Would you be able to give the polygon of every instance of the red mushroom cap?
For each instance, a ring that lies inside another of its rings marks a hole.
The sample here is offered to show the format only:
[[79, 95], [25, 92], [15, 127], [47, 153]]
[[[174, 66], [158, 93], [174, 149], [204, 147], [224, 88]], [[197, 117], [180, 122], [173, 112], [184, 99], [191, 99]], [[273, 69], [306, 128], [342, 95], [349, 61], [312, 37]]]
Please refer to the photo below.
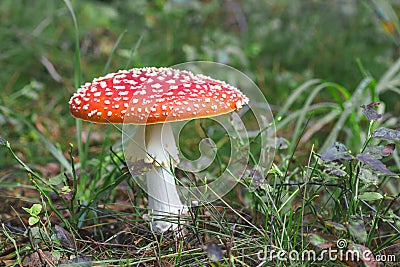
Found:
[[240, 108], [248, 103], [248, 98], [236, 88], [224, 82], [202, 75], [196, 75], [188, 71], [178, 70], [170, 68], [163, 68], [147, 67], [145, 68], [136, 68], [129, 70], [121, 70], [116, 73], [111, 73], [83, 85], [71, 98], [69, 102], [71, 113], [74, 117], [93, 122], [102, 123], [119, 123], [150, 124], [199, 118], [210, 117], [227, 113]]

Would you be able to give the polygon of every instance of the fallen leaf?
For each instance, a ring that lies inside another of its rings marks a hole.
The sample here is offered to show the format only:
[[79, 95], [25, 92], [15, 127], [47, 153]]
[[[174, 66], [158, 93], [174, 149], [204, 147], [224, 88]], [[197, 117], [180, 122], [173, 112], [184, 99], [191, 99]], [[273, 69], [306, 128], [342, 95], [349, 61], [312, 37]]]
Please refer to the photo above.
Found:
[[309, 237], [310, 243], [316, 247], [321, 249], [325, 249], [329, 248], [333, 246], [333, 243], [334, 237], [323, 237], [323, 236], [318, 234], [312, 233]]
[[223, 256], [223, 253], [221, 247], [217, 244], [213, 242], [209, 242], [211, 243], [207, 244], [205, 249], [207, 253], [208, 257], [212, 262], [216, 262], [222, 260]]
[[351, 243], [348, 248], [352, 251], [357, 251], [359, 256], [360, 256], [361, 261], [363, 262], [366, 267], [378, 267], [378, 263], [375, 258], [371, 250], [363, 245]]
[[354, 216], [350, 216], [349, 219], [348, 229], [350, 233], [354, 238], [363, 243], [365, 243], [367, 239], [367, 234], [364, 222], [360, 216], [358, 216], [352, 215]]
[[330, 221], [325, 221], [324, 223], [326, 226], [334, 228], [335, 230], [342, 231], [347, 231], [347, 230], [343, 224], [342, 226], [342, 224]]
[[38, 251], [31, 254], [29, 257], [28, 265], [26, 266], [32, 267], [51, 266], [56, 266], [57, 262], [57, 259], [48, 251], [44, 251], [40, 249], [38, 249]]
[[76, 241], [72, 234], [63, 228], [57, 225], [55, 225], [55, 234], [61, 245], [68, 249], [72, 250], [76, 250]]

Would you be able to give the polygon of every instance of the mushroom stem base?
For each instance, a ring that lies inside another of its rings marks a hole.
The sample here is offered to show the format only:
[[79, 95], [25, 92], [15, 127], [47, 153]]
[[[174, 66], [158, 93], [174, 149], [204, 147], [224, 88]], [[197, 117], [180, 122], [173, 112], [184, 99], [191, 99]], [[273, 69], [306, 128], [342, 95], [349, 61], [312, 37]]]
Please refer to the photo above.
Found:
[[175, 230], [178, 225], [178, 215], [183, 214], [187, 212], [187, 206], [181, 202], [175, 182], [175, 178], [170, 169], [174, 169], [175, 160], [178, 160], [178, 152], [171, 125], [167, 124], [146, 125], [145, 135], [146, 141], [147, 161], [153, 163], [151, 169], [146, 174], [147, 189], [149, 204], [149, 208], [152, 212], [153, 217], [153, 221], [152, 225], [155, 232], [162, 233], [169, 229]]
[[174, 179], [175, 179], [169, 172], [162, 167], [154, 166], [146, 175], [147, 180], [148, 196], [149, 207], [152, 213], [152, 218], [153, 220], [152, 225], [155, 232], [162, 233], [170, 229], [175, 230], [178, 226], [178, 216], [187, 212], [187, 208], [186, 205], [182, 204], [177, 191]]

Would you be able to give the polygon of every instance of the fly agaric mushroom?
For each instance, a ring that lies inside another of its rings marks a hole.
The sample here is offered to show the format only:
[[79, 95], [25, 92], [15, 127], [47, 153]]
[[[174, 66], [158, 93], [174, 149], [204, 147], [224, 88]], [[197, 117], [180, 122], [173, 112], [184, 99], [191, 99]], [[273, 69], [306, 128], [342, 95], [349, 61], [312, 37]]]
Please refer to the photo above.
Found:
[[149, 209], [153, 211], [153, 229], [161, 233], [171, 228], [176, 228], [177, 224], [161, 221], [162, 217], [169, 213], [178, 215], [187, 212], [187, 207], [180, 199], [175, 183], [175, 178], [168, 169], [172, 169], [178, 161], [178, 151], [172, 130], [168, 122], [211, 117], [231, 112], [240, 108], [248, 103], [248, 98], [236, 88], [222, 81], [216, 80], [206, 76], [186, 71], [169, 68], [146, 67], [120, 71], [108, 74], [104, 77], [97, 78], [79, 88], [69, 101], [71, 114], [76, 118], [97, 123], [132, 124], [142, 125], [142, 130], [138, 130], [134, 137], [136, 141], [144, 146], [142, 150], [134, 151], [137, 159], [143, 158], [146, 163], [152, 163], [153, 168], [146, 173], [146, 179]]

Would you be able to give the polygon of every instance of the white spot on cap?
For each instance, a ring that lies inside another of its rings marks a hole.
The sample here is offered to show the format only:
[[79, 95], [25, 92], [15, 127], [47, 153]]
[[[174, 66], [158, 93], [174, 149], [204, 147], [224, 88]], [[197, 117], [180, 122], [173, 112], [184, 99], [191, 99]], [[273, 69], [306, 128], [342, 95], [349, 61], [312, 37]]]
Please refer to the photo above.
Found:
[[104, 88], [108, 85], [107, 84], [105, 81], [101, 81], [100, 84], [101, 87]]
[[112, 116], [112, 111], [108, 111], [107, 114], [108, 117]]
[[154, 84], [152, 84], [151, 87], [157, 89], [161, 87], [162, 85], [158, 83]]
[[119, 94], [117, 95], [121, 96], [125, 96], [129, 94], [129, 91], [121, 91], [117, 93]]

